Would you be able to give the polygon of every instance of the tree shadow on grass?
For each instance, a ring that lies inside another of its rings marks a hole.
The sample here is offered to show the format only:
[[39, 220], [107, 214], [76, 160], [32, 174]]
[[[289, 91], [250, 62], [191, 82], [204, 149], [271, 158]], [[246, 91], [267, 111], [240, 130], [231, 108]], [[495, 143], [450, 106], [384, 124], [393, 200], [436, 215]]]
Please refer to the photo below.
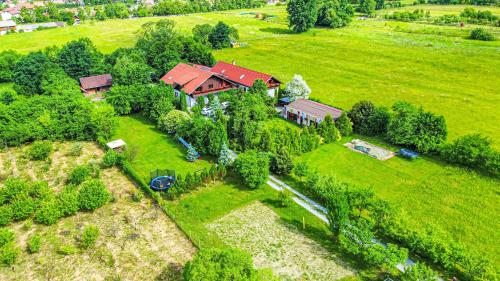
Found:
[[268, 33], [277, 34], [296, 34], [293, 31], [285, 28], [267, 27], [259, 29], [260, 31]]

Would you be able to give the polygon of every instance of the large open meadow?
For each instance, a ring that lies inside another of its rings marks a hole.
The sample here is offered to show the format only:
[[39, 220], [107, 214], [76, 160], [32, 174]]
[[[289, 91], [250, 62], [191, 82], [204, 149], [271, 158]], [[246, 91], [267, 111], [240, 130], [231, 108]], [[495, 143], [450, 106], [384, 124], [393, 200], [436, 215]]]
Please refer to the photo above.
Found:
[[[380, 105], [391, 106], [396, 100], [408, 100], [446, 117], [450, 138], [473, 132], [483, 133], [495, 140], [500, 137], [500, 118], [497, 113], [500, 108], [500, 77], [497, 72], [500, 67], [500, 41], [492, 42], [473, 41], [465, 39], [472, 27], [454, 27], [383, 21], [379, 18], [365, 20], [355, 19], [349, 27], [340, 29], [313, 29], [303, 34], [291, 34], [287, 28], [285, 7], [267, 7], [251, 11], [265, 13], [276, 16], [267, 21], [256, 19], [254, 14], [231, 11], [170, 17], [177, 22], [180, 29], [187, 33], [195, 24], [214, 23], [220, 20], [235, 26], [239, 31], [242, 42], [249, 43], [246, 47], [216, 51], [215, 55], [218, 60], [234, 61], [238, 64], [261, 71], [271, 73], [284, 82], [289, 81], [294, 74], [301, 74], [312, 89], [312, 97], [342, 108], [348, 108], [358, 100], [369, 99]], [[54, 45], [61, 45], [70, 40], [82, 37], [90, 37], [99, 49], [108, 54], [119, 47], [132, 46], [143, 23], [161, 19], [157, 17], [85, 23], [79, 26], [21, 34], [16, 34], [0, 37], [0, 50], [14, 49], [24, 53]], [[499, 28], [487, 27], [499, 37]], [[458, 14], [461, 9], [452, 12]], [[500, 145], [496, 140], [495, 147]]]

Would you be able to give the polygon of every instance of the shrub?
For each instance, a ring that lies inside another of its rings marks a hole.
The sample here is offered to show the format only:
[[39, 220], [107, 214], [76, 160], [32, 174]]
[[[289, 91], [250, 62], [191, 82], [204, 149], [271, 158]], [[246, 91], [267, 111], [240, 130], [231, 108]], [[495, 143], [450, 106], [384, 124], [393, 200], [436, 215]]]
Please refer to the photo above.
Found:
[[99, 229], [95, 226], [89, 225], [84, 228], [81, 239], [81, 246], [83, 249], [87, 249], [92, 247], [95, 245], [100, 233]]
[[109, 168], [117, 164], [119, 156], [114, 150], [110, 149], [111, 150], [107, 150], [104, 156], [102, 161], [103, 165], [105, 168]]
[[230, 280], [256, 280], [256, 272], [253, 266], [252, 258], [250, 254], [238, 249], [201, 249], [195, 256], [192, 261], [187, 263], [184, 270], [184, 279], [187, 281], [207, 281]]
[[83, 146], [81, 143], [77, 142], [78, 143], [74, 143], [70, 149], [67, 154], [69, 156], [76, 156], [74, 157], [80, 156], [82, 152]]
[[279, 175], [286, 175], [290, 174], [294, 166], [293, 161], [288, 152], [284, 149], [280, 149], [277, 153], [272, 156], [271, 161], [270, 167], [271, 171]]
[[401, 276], [401, 281], [418, 281], [422, 280], [431, 281], [435, 281], [439, 280], [439, 279], [436, 273], [430, 268], [423, 263], [418, 262], [414, 265], [406, 267], [404, 272]]
[[15, 221], [23, 220], [29, 217], [34, 213], [36, 206], [36, 202], [30, 197], [26, 194], [22, 194], [17, 196], [16, 197], [12, 202], [11, 207], [13, 218]]
[[71, 255], [76, 253], [77, 251], [77, 250], [74, 246], [66, 244], [62, 244], [64, 245], [60, 245], [57, 251], [57, 253], [58, 253], [62, 255]]
[[248, 152], [240, 154], [236, 160], [234, 165], [237, 172], [242, 179], [244, 184], [248, 187], [252, 189], [256, 189], [257, 188], [266, 181], [269, 174], [269, 159], [268, 154], [254, 151], [248, 151]]
[[57, 201], [59, 209], [60, 215], [63, 216], [69, 216], [73, 215], [77, 213], [79, 209], [79, 195], [78, 191], [76, 187], [69, 185], [71, 186], [66, 186], [57, 196]]
[[368, 123], [368, 130], [365, 134], [372, 135], [376, 135], [385, 134], [387, 131], [387, 127], [389, 123], [391, 116], [391, 115], [388, 109], [384, 107], [376, 107], [371, 116], [370, 115], [367, 121]]
[[98, 168], [94, 165], [86, 164], [88, 165], [79, 165], [74, 168], [70, 173], [68, 177], [68, 182], [75, 185], [79, 185], [87, 179], [91, 177], [98, 177], [99, 173], [100, 173]]
[[38, 234], [36, 234], [32, 236], [27, 243], [27, 249], [29, 253], [37, 253], [40, 251], [41, 245], [41, 236]]
[[353, 130], [352, 126], [353, 124], [347, 114], [346, 111], [343, 111], [340, 117], [336, 120], [335, 125], [339, 131], [342, 137], [343, 136], [347, 136], [351, 135]]
[[351, 120], [353, 124], [353, 132], [361, 134], [366, 134], [371, 131], [369, 129], [369, 124], [368, 120], [375, 110], [375, 107], [373, 103], [369, 101], [361, 101], [355, 104], [354, 104], [350, 111], [348, 112], [348, 116]]
[[10, 205], [4, 205], [0, 206], [0, 226], [5, 226], [13, 222], [13, 214], [12, 209]]
[[322, 122], [319, 123], [318, 128], [319, 135], [323, 138], [324, 143], [329, 143], [340, 140], [341, 136], [338, 130], [335, 125], [333, 118], [331, 115], [327, 115]]
[[494, 150], [491, 146], [491, 140], [479, 134], [471, 134], [459, 138], [450, 143], [443, 146], [440, 151], [442, 157], [447, 162], [485, 171], [490, 173], [496, 176], [500, 176], [499, 169], [500, 171], [500, 163], [494, 159], [499, 158], [500, 152]]
[[41, 202], [41, 203], [35, 213], [35, 221], [46, 225], [50, 225], [56, 223], [61, 216], [60, 210], [59, 209], [58, 202], [53, 198], [48, 198]]
[[92, 179], [83, 183], [79, 191], [79, 203], [80, 209], [89, 210], [94, 210], [104, 205], [110, 198], [110, 193], [101, 181], [96, 179]]
[[0, 191], [0, 204], [5, 204], [3, 203], [9, 202], [16, 196], [22, 193], [27, 193], [29, 189], [29, 186], [27, 182], [21, 179], [17, 178], [10, 178], [5, 181], [4, 186]]
[[177, 130], [182, 123], [187, 121], [191, 119], [188, 113], [183, 111], [177, 110], [173, 110], [165, 114], [164, 114], [159, 117], [157, 126], [161, 131], [166, 132], [172, 134], [176, 133]]
[[482, 28], [475, 28], [470, 32], [469, 39], [475, 40], [488, 41], [493, 41], [495, 40], [495, 36], [484, 29]]
[[14, 232], [6, 228], [0, 228], [0, 248], [5, 246], [7, 244], [14, 241], [15, 240], [15, 236]]
[[35, 141], [29, 148], [27, 152], [27, 155], [29, 159], [34, 160], [43, 160], [47, 159], [49, 155], [52, 150], [52, 143], [48, 141]]
[[19, 253], [19, 249], [16, 246], [14, 242], [9, 242], [0, 248], [0, 262], [5, 265], [12, 265], [15, 261]]
[[281, 206], [282, 207], [288, 207], [292, 204], [293, 200], [293, 197], [291, 192], [286, 189], [284, 189], [279, 192], [278, 199]]

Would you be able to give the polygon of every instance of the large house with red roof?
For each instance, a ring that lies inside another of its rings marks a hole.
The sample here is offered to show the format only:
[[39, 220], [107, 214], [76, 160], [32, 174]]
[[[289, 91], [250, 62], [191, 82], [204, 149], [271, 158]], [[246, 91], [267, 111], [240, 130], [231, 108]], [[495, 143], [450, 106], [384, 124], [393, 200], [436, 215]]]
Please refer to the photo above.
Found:
[[193, 107], [202, 96], [204, 104], [208, 103], [208, 94], [215, 94], [232, 89], [240, 88], [246, 90], [251, 87], [256, 80], [260, 79], [264, 81], [268, 87], [270, 96], [274, 96], [281, 83], [270, 75], [258, 72], [234, 65], [223, 62], [219, 62], [213, 67], [199, 65], [180, 63], [161, 78], [166, 84], [172, 86], [177, 97], [181, 91], [186, 93], [188, 107]]
[[218, 74], [236, 84], [237, 86], [246, 90], [253, 86], [254, 82], [259, 79], [266, 83], [268, 90], [268, 94], [273, 97], [276, 95], [279, 89], [281, 82], [271, 75], [259, 72], [242, 67], [235, 64], [236, 63], [230, 64], [225, 62], [219, 61], [215, 66], [211, 68], [211, 71]]
[[187, 97], [187, 103], [188, 107], [194, 106], [199, 98], [203, 97], [205, 105], [208, 101], [207, 95], [211, 94], [215, 94], [222, 91], [226, 91], [237, 87], [234, 84], [228, 80], [210, 71], [210, 68], [202, 65], [189, 65], [185, 63], [180, 63], [160, 79], [166, 84], [172, 86], [177, 96], [182, 92], [186, 93]]

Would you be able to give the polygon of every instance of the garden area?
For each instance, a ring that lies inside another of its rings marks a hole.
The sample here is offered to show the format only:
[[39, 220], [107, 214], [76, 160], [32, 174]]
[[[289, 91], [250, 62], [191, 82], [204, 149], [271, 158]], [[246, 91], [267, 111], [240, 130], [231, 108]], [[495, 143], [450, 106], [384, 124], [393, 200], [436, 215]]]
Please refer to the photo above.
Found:
[[188, 162], [186, 159], [187, 149], [171, 135], [159, 131], [154, 124], [145, 117], [140, 114], [133, 114], [135, 115], [123, 116], [118, 119], [119, 124], [115, 133], [112, 139], [123, 139], [129, 147], [129, 151], [133, 151], [134, 156], [132, 162], [134, 169], [144, 178], [149, 182], [150, 172], [159, 169], [171, 169], [179, 173], [195, 172], [199, 170], [210, 166], [209, 159], [204, 158], [193, 162]]
[[[31, 218], [13, 223], [0, 229], [0, 233], [7, 229], [14, 234], [17, 256], [13, 265], [0, 267], [0, 280], [88, 280], [99, 276], [103, 279], [150, 280], [180, 280], [183, 266], [195, 253], [196, 249], [187, 238], [167, 216], [149, 198], [145, 198], [135, 185], [117, 167], [101, 170], [100, 178], [111, 194], [111, 201], [92, 212], [78, 212], [73, 215], [62, 218], [57, 222], [49, 225], [37, 223]], [[101, 161], [103, 154], [102, 150], [92, 143], [54, 143], [54, 150], [46, 160], [30, 161], [24, 156], [28, 147], [6, 149], [0, 153], [0, 167], [3, 172], [1, 185], [5, 184], [5, 179], [10, 176], [16, 176], [30, 180], [47, 180], [49, 187], [58, 193], [62, 191], [72, 170], [79, 165]], [[95, 237], [89, 245], [85, 244], [85, 233], [94, 228]], [[2, 260], [6, 256], [2, 252]]]

